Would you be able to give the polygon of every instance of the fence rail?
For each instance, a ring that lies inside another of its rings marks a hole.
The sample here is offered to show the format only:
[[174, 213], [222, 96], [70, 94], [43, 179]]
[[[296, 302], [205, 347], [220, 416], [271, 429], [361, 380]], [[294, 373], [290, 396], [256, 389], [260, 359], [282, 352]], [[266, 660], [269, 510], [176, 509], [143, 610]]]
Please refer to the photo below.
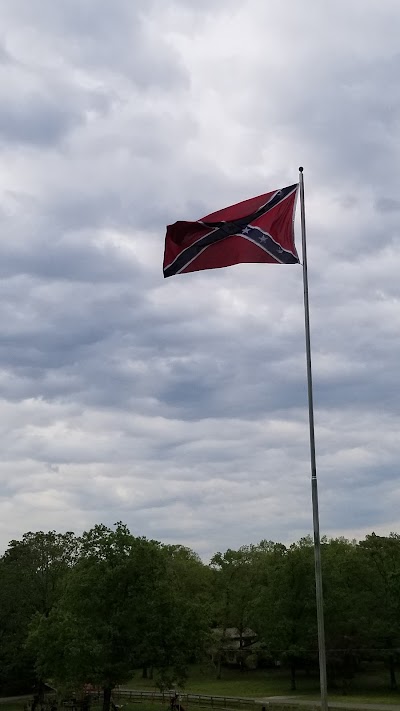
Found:
[[[309, 701], [299, 701], [295, 699], [279, 698], [267, 700], [263, 700], [246, 697], [234, 697], [223, 695], [207, 695], [182, 692], [178, 694], [179, 702], [186, 711], [192, 706], [205, 709], [219, 711], [295, 711], [312, 709], [316, 711], [320, 708], [319, 700]], [[114, 698], [123, 705], [124, 701], [129, 701], [138, 703], [142, 701], [153, 702], [160, 702], [165, 705], [165, 711], [169, 711], [170, 703], [176, 692], [175, 690], [167, 690], [162, 692], [133, 690], [120, 688], [115, 688], [113, 694]], [[342, 706], [340, 711], [346, 711], [346, 707]]]
[[[196, 705], [200, 707], [232, 709], [254, 710], [256, 706], [260, 706], [260, 701], [252, 698], [241, 697], [221, 696], [187, 693], [178, 693], [180, 703], [184, 706], [187, 705]], [[125, 699], [132, 701], [161, 701], [164, 703], [169, 703], [171, 699], [175, 694], [175, 690], [167, 690], [162, 692], [133, 690], [120, 688], [114, 690], [114, 696], [121, 700]], [[261, 705], [268, 706], [267, 702]]]

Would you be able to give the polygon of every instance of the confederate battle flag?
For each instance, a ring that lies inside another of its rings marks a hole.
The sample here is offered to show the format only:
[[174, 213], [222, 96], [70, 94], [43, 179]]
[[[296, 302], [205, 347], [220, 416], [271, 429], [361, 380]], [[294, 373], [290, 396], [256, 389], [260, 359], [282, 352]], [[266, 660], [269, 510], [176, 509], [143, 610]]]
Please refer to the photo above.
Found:
[[296, 184], [252, 198], [213, 213], [195, 222], [179, 221], [167, 227], [163, 268], [165, 277], [187, 272], [224, 267], [247, 262], [293, 264], [299, 261], [294, 242], [294, 217], [298, 185]]

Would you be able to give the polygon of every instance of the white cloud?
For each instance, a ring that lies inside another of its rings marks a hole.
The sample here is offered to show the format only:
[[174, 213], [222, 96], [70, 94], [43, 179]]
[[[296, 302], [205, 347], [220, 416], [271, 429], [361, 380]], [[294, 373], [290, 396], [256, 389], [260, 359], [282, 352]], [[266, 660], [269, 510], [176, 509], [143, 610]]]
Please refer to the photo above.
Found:
[[301, 268], [246, 265], [163, 280], [161, 268], [165, 225], [178, 219], [194, 219], [223, 206], [295, 181], [299, 164], [305, 164], [313, 356], [322, 531], [338, 536], [399, 529], [397, 479], [399, 408], [396, 393], [399, 349], [398, 222], [399, 145], [397, 120], [399, 103], [398, 3], [360, 0], [351, 4], [310, 2], [307, 11], [296, 2], [195, 2], [171, 0], [73, 2], [62, 6], [49, 0], [15, 1], [5, 7], [0, 59], [1, 230], [0, 263], [0, 401], [2, 448], [0, 511], [0, 545], [30, 529], [83, 529], [99, 521], [125, 520], [135, 533], [189, 545], [206, 557], [218, 550], [268, 538], [290, 542], [311, 530], [311, 520]]

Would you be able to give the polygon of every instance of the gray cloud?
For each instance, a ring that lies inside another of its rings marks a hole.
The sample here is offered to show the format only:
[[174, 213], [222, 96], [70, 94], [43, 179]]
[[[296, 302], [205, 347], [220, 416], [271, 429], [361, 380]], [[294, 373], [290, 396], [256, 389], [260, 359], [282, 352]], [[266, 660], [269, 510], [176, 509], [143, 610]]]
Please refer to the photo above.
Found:
[[[125, 77], [145, 92], [155, 87], [165, 90], [187, 85], [187, 76], [176, 52], [154, 24], [141, 3], [130, 4], [124, 0], [119, 0], [111, 6], [106, 0], [81, 2], [75, 0], [67, 5], [56, 5], [48, 0], [35, 0], [28, 5], [18, 0], [6, 12], [9, 22], [15, 23], [19, 30], [19, 37], [12, 36], [11, 44], [20, 48], [20, 40], [29, 39], [35, 48], [40, 46], [44, 39], [45, 45], [38, 54], [47, 64], [54, 55], [62, 63], [73, 63], [83, 74], [93, 72], [97, 81], [110, 81], [113, 75]], [[151, 2], [146, 9], [151, 11]]]
[[5, 31], [0, 59], [1, 232], [0, 257], [0, 396], [3, 464], [0, 468], [0, 541], [3, 546], [29, 528], [81, 530], [99, 521], [125, 520], [135, 533], [193, 546], [202, 555], [266, 538], [289, 542], [311, 531], [309, 467], [301, 267], [246, 265], [163, 280], [161, 268], [165, 225], [179, 219], [195, 219], [220, 207], [295, 181], [299, 163], [305, 164], [312, 337], [322, 531], [335, 535], [363, 536], [366, 532], [399, 530], [397, 477], [399, 413], [396, 392], [399, 347], [398, 226], [398, 67], [398, 4], [367, 0], [323, 6], [314, 0], [306, 16], [297, 3], [203, 3], [169, 0], [68, 3], [16, 0], [4, 8]]

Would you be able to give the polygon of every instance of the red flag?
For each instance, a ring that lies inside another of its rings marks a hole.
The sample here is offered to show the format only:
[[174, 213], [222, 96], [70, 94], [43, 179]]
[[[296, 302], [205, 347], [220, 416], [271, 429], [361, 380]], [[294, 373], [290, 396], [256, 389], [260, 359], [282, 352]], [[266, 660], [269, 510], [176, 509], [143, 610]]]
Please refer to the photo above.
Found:
[[294, 242], [294, 217], [298, 185], [297, 184], [252, 198], [213, 213], [195, 222], [179, 221], [167, 227], [163, 268], [165, 277], [193, 271], [223, 267], [246, 262], [294, 264], [299, 262]]

